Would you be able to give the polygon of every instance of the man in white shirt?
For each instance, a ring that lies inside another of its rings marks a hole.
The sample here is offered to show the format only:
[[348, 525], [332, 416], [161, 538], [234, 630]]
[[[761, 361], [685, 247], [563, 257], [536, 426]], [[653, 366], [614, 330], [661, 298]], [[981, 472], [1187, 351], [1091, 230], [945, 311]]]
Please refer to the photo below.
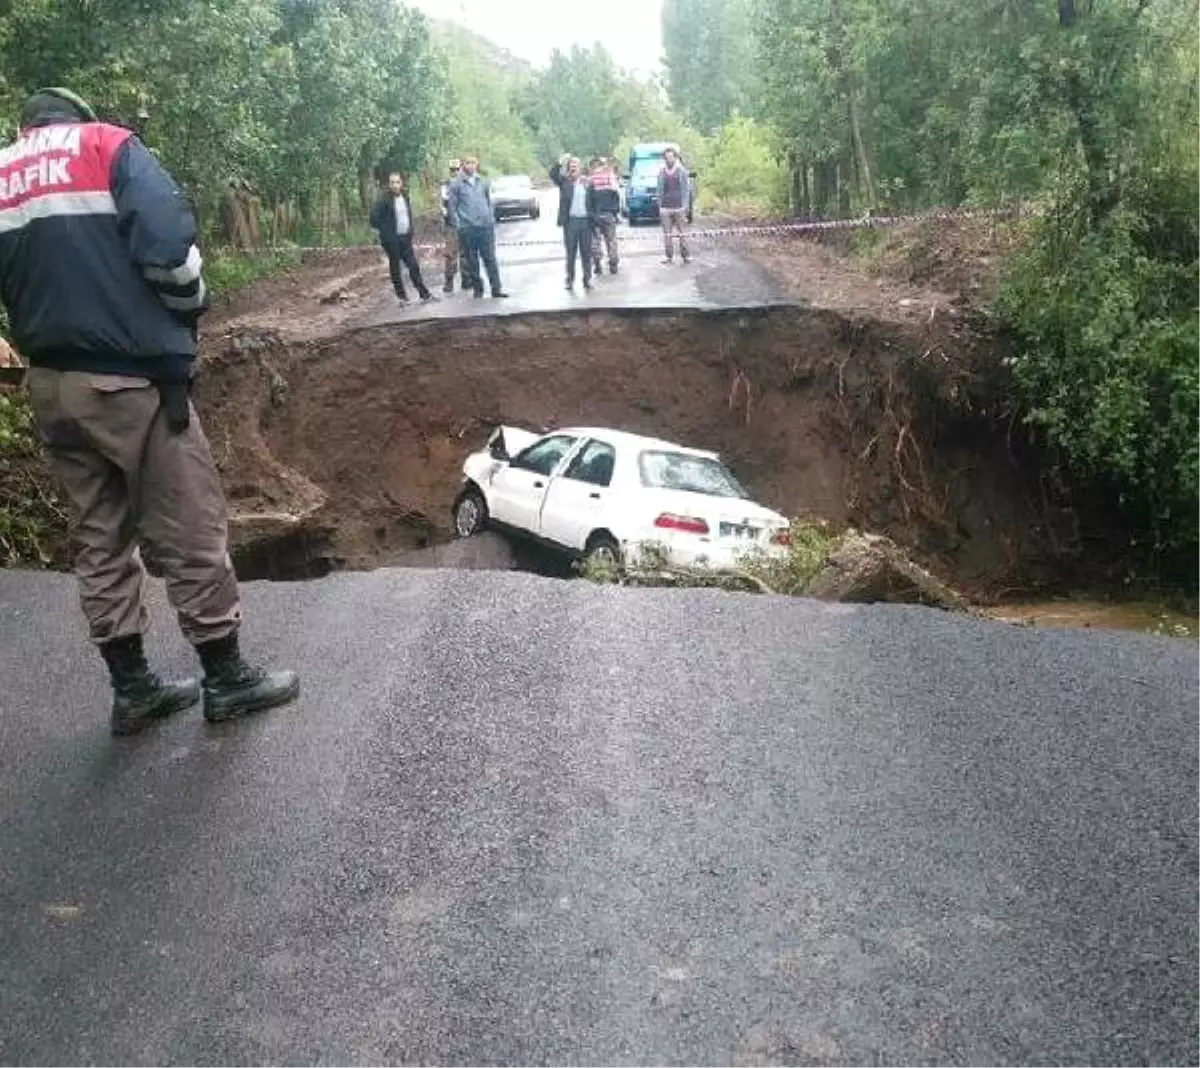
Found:
[[380, 242], [388, 258], [391, 281], [398, 299], [407, 304], [407, 297], [400, 267], [405, 265], [422, 301], [430, 301], [434, 297], [423, 280], [413, 247], [414, 222], [411, 205], [402, 175], [394, 171], [388, 178], [388, 189], [380, 198], [371, 213], [371, 226], [378, 234]]
[[589, 179], [580, 173], [580, 160], [570, 155], [552, 166], [548, 175], [561, 191], [557, 222], [563, 229], [566, 249], [566, 290], [573, 291], [576, 255], [580, 260], [584, 290], [591, 290], [592, 244], [592, 218], [595, 213], [595, 194]]

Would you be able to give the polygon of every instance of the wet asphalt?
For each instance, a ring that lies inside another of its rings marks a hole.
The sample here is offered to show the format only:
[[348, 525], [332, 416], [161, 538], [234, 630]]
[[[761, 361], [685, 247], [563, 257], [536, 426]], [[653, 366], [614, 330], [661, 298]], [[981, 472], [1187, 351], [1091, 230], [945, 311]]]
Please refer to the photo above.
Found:
[[[519, 574], [430, 569], [345, 573], [302, 584], [247, 584], [244, 642], [250, 654], [303, 671], [302, 700], [253, 721], [210, 729], [194, 711], [134, 740], [108, 737], [104, 672], [85, 642], [71, 578], [0, 571], [0, 1060], [5, 1063], [248, 1064], [1188, 1064], [1197, 1062], [1197, 664], [1195, 644], [1136, 634], [1023, 629], [911, 607], [857, 607], [705, 591], [621, 590]], [[168, 673], [193, 668], [155, 583], [152, 655]]]
[[660, 227], [645, 222], [633, 227], [622, 219], [618, 227], [619, 261], [617, 274], [610, 274], [606, 259], [590, 293], [584, 290], [578, 266], [573, 292], [565, 289], [565, 255], [561, 229], [556, 226], [558, 191], [552, 188], [539, 190], [540, 219], [512, 218], [496, 224], [497, 255], [503, 289], [510, 294], [506, 299], [492, 299], [486, 286], [483, 299], [457, 290], [449, 296], [441, 293], [442, 263], [436, 251], [428, 250], [421, 255], [423, 276], [437, 298], [432, 304], [413, 299], [407, 306], [399, 305], [382, 275], [377, 294], [353, 326], [371, 326], [434, 318], [462, 318], [497, 315], [511, 316], [534, 311], [582, 311], [591, 308], [688, 308], [703, 309], [795, 303], [765, 269], [738, 253], [736, 240], [704, 237], [705, 221], [697, 217], [690, 246], [691, 263], [663, 264], [664, 250]]

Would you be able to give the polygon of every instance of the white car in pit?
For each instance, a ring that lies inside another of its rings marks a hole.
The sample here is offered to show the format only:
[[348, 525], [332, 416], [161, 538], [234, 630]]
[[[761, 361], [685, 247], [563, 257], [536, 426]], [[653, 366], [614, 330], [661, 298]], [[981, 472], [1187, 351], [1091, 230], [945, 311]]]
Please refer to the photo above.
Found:
[[540, 434], [502, 425], [493, 431], [484, 448], [468, 456], [463, 466], [464, 481], [452, 508], [454, 533], [465, 538], [492, 527], [546, 544], [574, 556], [614, 565], [638, 562], [644, 549], [653, 545], [668, 566], [722, 569], [738, 566], [748, 555], [782, 556], [789, 546], [790, 526], [787, 517], [753, 502], [716, 453], [623, 432], [596, 428], [567, 428]]

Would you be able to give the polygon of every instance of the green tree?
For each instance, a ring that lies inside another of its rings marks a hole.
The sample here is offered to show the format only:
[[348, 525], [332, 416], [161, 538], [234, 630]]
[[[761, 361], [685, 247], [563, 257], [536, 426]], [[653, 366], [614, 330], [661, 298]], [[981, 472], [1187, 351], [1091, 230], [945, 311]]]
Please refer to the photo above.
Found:
[[86, 96], [103, 115], [130, 123], [145, 109], [150, 118], [138, 124], [146, 139], [190, 193], [208, 230], [220, 224], [218, 209], [235, 190], [257, 194], [269, 204], [292, 201], [311, 224], [321, 225], [355, 207], [379, 167], [418, 168], [428, 155], [434, 131], [445, 119], [444, 71], [431, 45], [424, 16], [390, 0], [213, 0], [191, 5], [127, 0], [12, 0], [0, 10], [0, 56], [7, 113], [11, 116], [25, 93], [43, 84], [68, 84]]
[[492, 173], [532, 173], [537, 167], [531, 136], [518, 111], [516, 98], [529, 76], [521, 70], [506, 69], [493, 46], [465, 29], [447, 24], [438, 27], [437, 42], [445, 57], [448, 73], [448, 117], [437, 140], [441, 156], [461, 156], [471, 152], [478, 156], [484, 169]]
[[703, 134], [712, 134], [735, 113], [749, 114], [755, 106], [755, 77], [750, 0], [664, 0], [661, 22], [664, 67], [667, 74], [667, 85], [672, 107]]
[[719, 205], [739, 212], [786, 207], [786, 183], [784, 170], [778, 159], [771, 131], [748, 118], [734, 117], [718, 130], [717, 134], [707, 145], [700, 162], [702, 177], [700, 184], [702, 206]]
[[619, 71], [604, 48], [598, 44], [590, 48], [575, 46], [567, 54], [555, 49], [548, 66], [526, 86], [520, 97], [522, 115], [531, 132], [538, 159], [548, 166], [566, 151], [582, 156], [611, 154], [621, 138], [632, 115], [632, 102], [628, 94], [630, 80]]

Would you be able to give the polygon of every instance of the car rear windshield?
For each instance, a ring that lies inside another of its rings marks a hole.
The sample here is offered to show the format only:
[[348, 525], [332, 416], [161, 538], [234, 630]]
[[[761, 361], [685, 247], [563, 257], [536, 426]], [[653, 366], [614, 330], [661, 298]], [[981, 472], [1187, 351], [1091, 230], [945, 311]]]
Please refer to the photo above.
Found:
[[748, 495], [730, 471], [717, 459], [678, 452], [646, 450], [639, 454], [639, 467], [642, 486], [699, 493], [722, 497], [747, 499]]
[[522, 176], [505, 176], [496, 179], [493, 184], [496, 189], [514, 190], [530, 188], [532, 184], [530, 178]]

